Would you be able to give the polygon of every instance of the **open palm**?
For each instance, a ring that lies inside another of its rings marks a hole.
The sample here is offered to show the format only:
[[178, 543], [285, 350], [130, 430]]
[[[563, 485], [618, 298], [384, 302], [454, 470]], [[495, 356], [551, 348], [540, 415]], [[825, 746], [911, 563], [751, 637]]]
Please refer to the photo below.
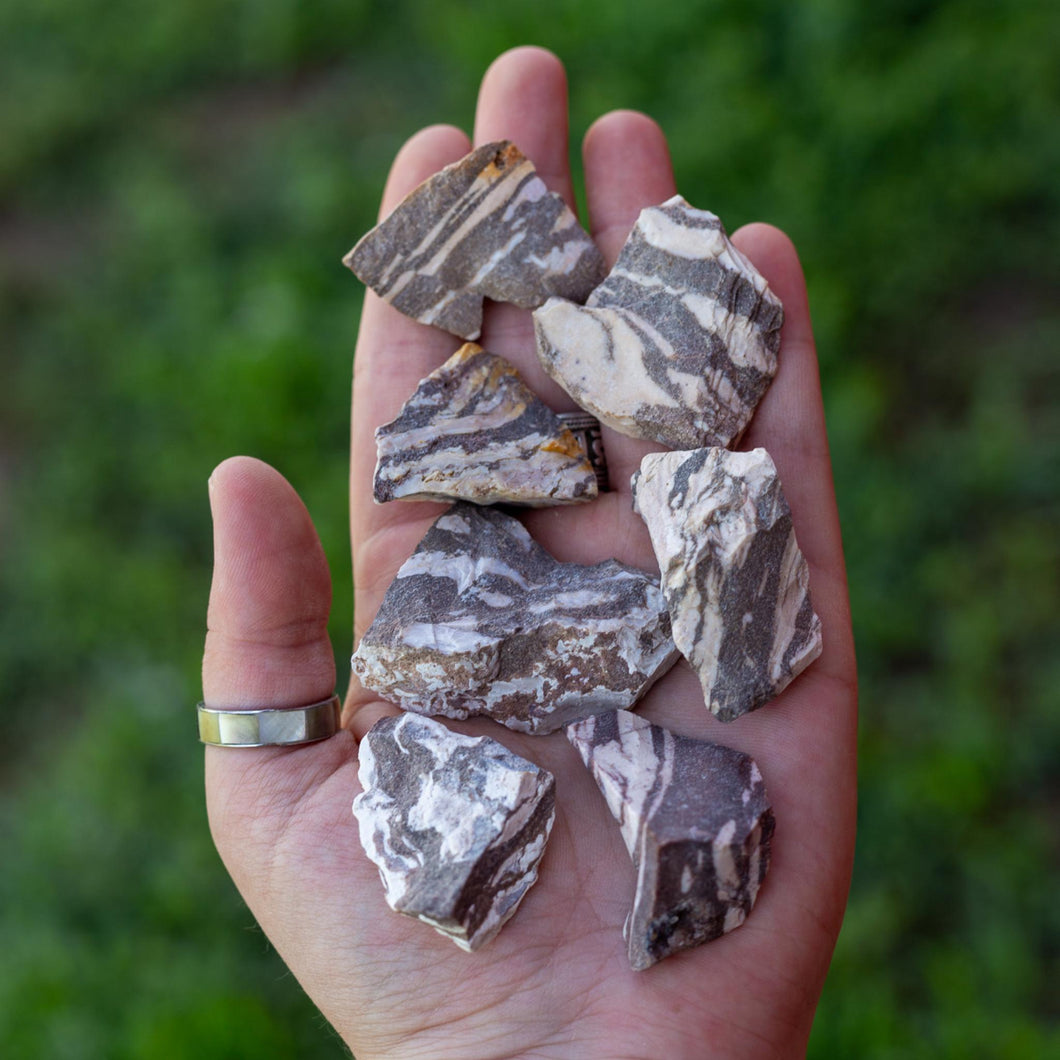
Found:
[[[683, 661], [655, 686], [638, 709], [650, 721], [748, 751], [761, 766], [777, 820], [772, 867], [750, 919], [738, 931], [637, 974], [630, 970], [621, 931], [635, 888], [631, 862], [601, 795], [562, 733], [529, 738], [484, 721], [450, 724], [464, 732], [488, 733], [557, 776], [557, 817], [538, 882], [498, 938], [471, 956], [423, 925], [388, 911], [376, 868], [362, 852], [350, 804], [357, 791], [357, 740], [381, 714], [396, 711], [353, 683], [345, 705], [346, 731], [323, 743], [292, 749], [207, 749], [206, 778], [211, 827], [220, 853], [251, 909], [302, 985], [361, 1060], [371, 1057], [770, 1057], [802, 1054], [844, 910], [853, 849], [855, 790], [855, 666], [840, 541], [805, 287], [795, 252], [782, 232], [755, 224], [733, 236], [785, 303], [779, 372], [742, 444], [767, 447], [778, 467], [811, 575], [811, 593], [824, 627], [824, 653], [775, 703], [725, 726], [708, 714], [697, 679]], [[330, 695], [336, 678], [326, 626], [332, 592], [326, 562], [308, 515], [290, 486], [272, 469], [247, 457], [222, 463], [210, 480], [215, 530], [215, 566], [203, 675], [205, 700], [216, 707], [303, 705]], [[351, 472], [351, 522], [358, 635], [368, 626], [392, 577], [444, 506], [427, 503], [373, 504], [374, 427], [391, 419], [422, 377], [453, 353], [460, 340], [410, 321], [368, 293], [355, 360]], [[534, 163], [545, 182], [571, 203], [565, 75], [557, 59], [540, 49], [522, 48], [501, 56], [483, 78], [473, 141], [513, 140]], [[598, 120], [584, 139], [589, 227], [610, 264], [642, 207], [660, 203], [675, 192], [665, 141], [656, 124], [638, 114], [617, 111]], [[591, 563], [613, 556], [646, 570], [657, 570], [645, 527], [632, 511], [628, 479], [650, 445], [604, 431], [613, 490], [590, 505], [533, 511], [525, 519], [534, 537], [559, 559]], [[507, 306], [487, 306], [481, 343], [515, 363], [534, 390], [559, 412], [575, 407], [536, 364], [530, 314]], [[464, 133], [439, 125], [413, 136], [394, 162], [380, 213], [388, 213], [417, 183], [470, 150]]]

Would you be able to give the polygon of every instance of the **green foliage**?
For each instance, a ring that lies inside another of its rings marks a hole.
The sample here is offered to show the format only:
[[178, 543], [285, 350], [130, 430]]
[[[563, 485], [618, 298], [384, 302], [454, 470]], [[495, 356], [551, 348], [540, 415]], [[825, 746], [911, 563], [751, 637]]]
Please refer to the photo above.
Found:
[[572, 89], [572, 145], [602, 110], [631, 106], [653, 114], [670, 136], [681, 191], [735, 226], [762, 218], [788, 229], [801, 249], [817, 328], [862, 672], [861, 827], [851, 905], [810, 1047], [812, 1056], [1036, 1058], [1060, 1052], [1060, 916], [1054, 898], [1060, 850], [1054, 819], [1060, 793], [1060, 665], [1056, 573], [1060, 568], [1060, 413], [1055, 399], [1060, 229], [1060, 9], [1055, 4], [976, 0], [693, 0], [678, 6], [560, 0], [481, 7], [458, 0], [183, 1], [163, 6], [99, 0], [11, 0], [0, 7], [0, 541], [0, 681], [7, 709], [0, 810], [6, 856], [0, 880], [0, 1054], [13, 1057], [340, 1056], [344, 1052], [254, 927], [209, 846], [191, 718], [211, 557], [205, 479], [218, 460], [241, 450], [274, 462], [301, 491], [321, 531], [337, 587], [332, 630], [341, 674], [351, 638], [346, 520], [347, 400], [360, 288], [337, 261], [372, 221], [389, 160], [404, 138], [429, 121], [469, 123], [480, 73], [501, 49], [527, 41], [552, 47], [567, 63]]
[[187, 717], [173, 707], [187, 692], [187, 680], [171, 669], [126, 665], [100, 678], [100, 692], [81, 702], [77, 729], [64, 740], [39, 750], [42, 767], [4, 807], [3, 830], [8, 857], [0, 885], [0, 930], [5, 940], [5, 960], [0, 968], [0, 1039], [5, 1057], [165, 1060], [185, 1057], [302, 1056], [331, 1043], [330, 1056], [343, 1055], [322, 1020], [267, 945], [248, 913], [227, 895], [218, 861], [209, 841], [201, 795], [201, 757], [173, 752], [188, 741]]

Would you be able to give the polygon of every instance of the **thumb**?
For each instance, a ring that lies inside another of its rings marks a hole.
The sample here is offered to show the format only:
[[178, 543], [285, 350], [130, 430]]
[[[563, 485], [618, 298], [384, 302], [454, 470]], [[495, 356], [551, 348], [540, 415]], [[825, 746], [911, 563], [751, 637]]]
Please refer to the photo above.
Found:
[[210, 707], [299, 707], [330, 696], [334, 689], [335, 666], [327, 630], [332, 588], [325, 556], [306, 509], [286, 480], [268, 465], [247, 457], [236, 457], [222, 463], [210, 478], [210, 498], [214, 524], [214, 567], [203, 668], [204, 699]]
[[[204, 700], [207, 706], [221, 708], [297, 708], [325, 699], [334, 691], [335, 663], [326, 628], [331, 602], [330, 576], [322, 547], [305, 507], [287, 481], [270, 466], [245, 456], [223, 462], [210, 478], [215, 557], [203, 667]], [[206, 792], [210, 824], [217, 848], [239, 889], [254, 909], [274, 839], [281, 834], [306, 795], [353, 758], [353, 737], [343, 732], [321, 743], [290, 747], [236, 748], [206, 747]]]

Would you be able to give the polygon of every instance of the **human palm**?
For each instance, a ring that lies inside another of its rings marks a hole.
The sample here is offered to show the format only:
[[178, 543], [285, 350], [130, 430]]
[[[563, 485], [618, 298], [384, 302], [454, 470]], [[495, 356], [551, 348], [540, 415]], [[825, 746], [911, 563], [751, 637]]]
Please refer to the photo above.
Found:
[[[346, 699], [345, 731], [325, 742], [294, 749], [206, 749], [206, 781], [211, 827], [220, 853], [249, 906], [299, 981], [358, 1057], [610, 1057], [795, 1056], [803, 1051], [842, 917], [853, 851], [855, 788], [855, 668], [843, 564], [805, 288], [795, 252], [780, 231], [754, 224], [733, 236], [785, 303], [779, 372], [741, 445], [767, 447], [780, 472], [824, 630], [824, 652], [818, 661], [766, 708], [723, 726], [706, 711], [699, 683], [683, 661], [652, 688], [638, 713], [680, 733], [713, 739], [750, 753], [761, 766], [777, 820], [771, 871], [747, 924], [727, 936], [635, 974], [629, 967], [621, 930], [635, 887], [631, 862], [603, 799], [562, 733], [531, 738], [483, 721], [450, 724], [464, 732], [487, 733], [557, 776], [557, 818], [536, 885], [496, 939], [471, 956], [421, 924], [388, 911], [376, 868], [362, 852], [350, 804], [357, 791], [357, 741], [381, 714], [397, 711], [353, 682]], [[326, 627], [331, 590], [326, 562], [305, 508], [279, 473], [247, 457], [222, 463], [210, 480], [215, 530], [215, 566], [203, 676], [205, 698], [212, 706], [303, 705], [330, 695], [336, 678]], [[391, 419], [422, 377], [453, 353], [459, 340], [408, 320], [368, 292], [355, 359], [351, 473], [351, 517], [357, 633], [364, 633], [395, 573], [444, 506], [430, 503], [373, 504], [374, 427]], [[500, 57], [482, 81], [474, 142], [511, 139], [531, 158], [545, 182], [573, 205], [568, 167], [566, 81], [560, 62], [540, 49], [521, 48]], [[610, 264], [642, 207], [659, 203], [675, 193], [665, 140], [655, 123], [637, 113], [615, 112], [599, 120], [585, 137], [584, 158], [590, 229]], [[648, 571], [657, 568], [644, 525], [632, 511], [628, 479], [651, 446], [604, 429], [613, 492], [588, 505], [532, 511], [525, 518], [533, 536], [560, 560], [592, 563], [613, 556]], [[491, 304], [485, 314], [482, 345], [514, 362], [534, 390], [559, 411], [575, 407], [537, 365], [529, 313]], [[470, 149], [464, 133], [437, 125], [414, 136], [395, 159], [380, 211], [385, 215], [413, 186]]]

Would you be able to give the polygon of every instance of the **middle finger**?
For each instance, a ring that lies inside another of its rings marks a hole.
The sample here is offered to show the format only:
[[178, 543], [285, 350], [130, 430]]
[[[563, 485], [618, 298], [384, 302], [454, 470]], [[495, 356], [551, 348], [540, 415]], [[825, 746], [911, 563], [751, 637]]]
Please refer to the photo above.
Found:
[[[561, 195], [573, 211], [574, 205], [568, 157], [568, 122], [567, 81], [564, 67], [556, 56], [540, 47], [519, 47], [501, 55], [486, 72], [480, 89], [474, 131], [475, 146], [498, 140], [510, 140], [529, 158], [548, 189]], [[567, 394], [547, 376], [537, 359], [530, 313], [510, 305], [487, 303], [484, 315], [481, 343], [484, 348], [509, 360], [543, 401], [556, 411], [573, 411], [577, 407]]]

